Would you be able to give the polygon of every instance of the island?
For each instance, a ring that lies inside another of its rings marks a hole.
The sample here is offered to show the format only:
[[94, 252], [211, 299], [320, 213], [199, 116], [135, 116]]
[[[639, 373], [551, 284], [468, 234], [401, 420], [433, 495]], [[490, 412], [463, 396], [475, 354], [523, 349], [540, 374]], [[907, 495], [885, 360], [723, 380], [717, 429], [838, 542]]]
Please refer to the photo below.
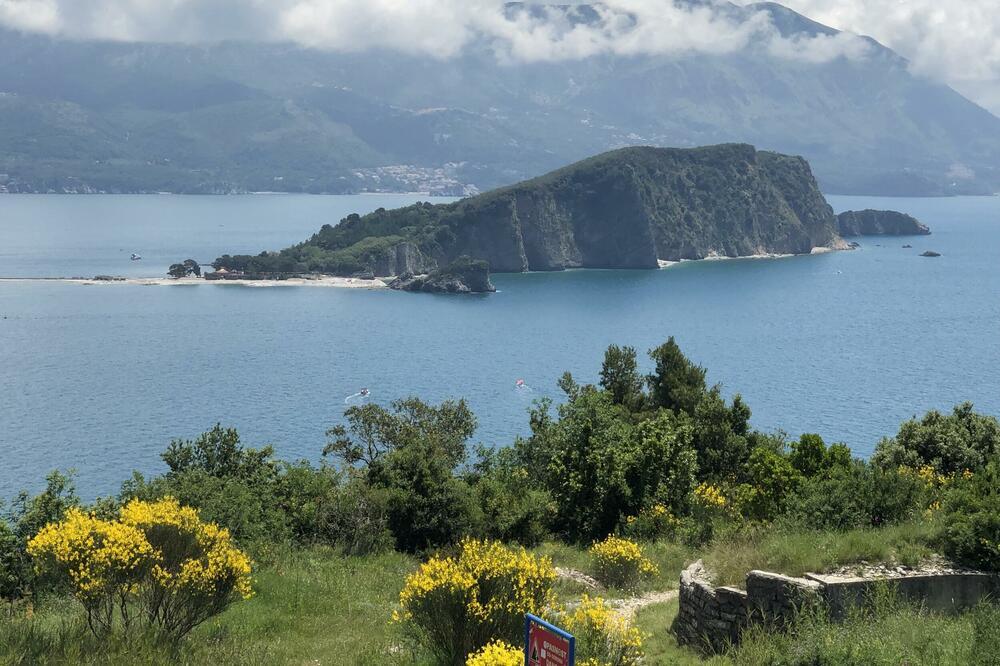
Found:
[[929, 228], [910, 215], [894, 211], [887, 211], [867, 209], [862, 211], [848, 211], [841, 213], [837, 216], [838, 233], [842, 236], [881, 235], [929, 235], [931, 232]]
[[[352, 214], [335, 225], [326, 224], [307, 241], [279, 251], [248, 255], [224, 255], [216, 259], [210, 278], [275, 280], [306, 275], [325, 275], [370, 279], [384, 276], [396, 289], [458, 293], [490, 291], [489, 272], [557, 271], [572, 268], [653, 269], [685, 260], [807, 254], [850, 248], [840, 235], [841, 222], [823, 196], [805, 159], [761, 150], [745, 144], [726, 144], [691, 149], [631, 147], [603, 153], [531, 180], [446, 204], [419, 203], [394, 210], [379, 209], [364, 216]], [[876, 216], [883, 228], [902, 228], [894, 213], [884, 211]], [[858, 227], [863, 234], [873, 227], [866, 223]], [[485, 262], [474, 269], [472, 261]]]

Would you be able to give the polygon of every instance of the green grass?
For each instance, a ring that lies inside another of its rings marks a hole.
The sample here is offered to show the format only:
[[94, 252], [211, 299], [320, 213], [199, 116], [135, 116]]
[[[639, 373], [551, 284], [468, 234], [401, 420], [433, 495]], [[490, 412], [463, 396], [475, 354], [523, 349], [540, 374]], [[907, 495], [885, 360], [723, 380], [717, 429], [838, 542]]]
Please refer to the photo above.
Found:
[[938, 529], [931, 523], [909, 523], [880, 529], [856, 530], [841, 532], [821, 532], [804, 530], [773, 528], [746, 531], [714, 542], [703, 555], [706, 567], [712, 574], [716, 584], [743, 586], [747, 572], [756, 569], [772, 571], [794, 576], [809, 572], [822, 572], [836, 567], [861, 562], [915, 564], [933, 554], [928, 544]]
[[895, 666], [900, 665], [983, 666], [1000, 664], [1000, 607], [984, 606], [970, 613], [955, 617], [936, 615], [900, 603], [884, 592], [871, 611], [857, 614], [840, 624], [831, 623], [821, 615], [805, 616], [787, 633], [756, 630], [749, 632], [741, 645], [722, 656], [704, 657], [692, 650], [678, 645], [669, 629], [678, 610], [677, 600], [648, 607], [638, 612], [636, 624], [644, 632], [645, 664], [652, 666], [777, 666]]
[[742, 643], [728, 655], [739, 666], [760, 666], [778, 664], [793, 666], [819, 664], [839, 665], [894, 666], [899, 664], [965, 666], [995, 664], [1000, 663], [996, 649], [1000, 643], [999, 610], [985, 606], [972, 613], [951, 617], [928, 613], [896, 602], [890, 595], [875, 603], [874, 610], [856, 614], [843, 623], [834, 624], [820, 614], [806, 615], [787, 633], [773, 632], [757, 629], [746, 634]]
[[300, 664], [345, 665], [380, 663], [405, 664], [430, 664], [427, 658], [415, 650], [389, 618], [406, 575], [418, 566], [414, 558], [394, 553], [368, 558], [343, 558], [326, 548], [286, 552], [257, 574], [254, 599], [236, 604], [192, 633], [174, 652], [143, 637], [128, 644], [120, 642], [99, 643], [87, 632], [79, 606], [67, 599], [54, 600], [39, 607], [31, 619], [0, 620], [0, 664], [210, 664]]

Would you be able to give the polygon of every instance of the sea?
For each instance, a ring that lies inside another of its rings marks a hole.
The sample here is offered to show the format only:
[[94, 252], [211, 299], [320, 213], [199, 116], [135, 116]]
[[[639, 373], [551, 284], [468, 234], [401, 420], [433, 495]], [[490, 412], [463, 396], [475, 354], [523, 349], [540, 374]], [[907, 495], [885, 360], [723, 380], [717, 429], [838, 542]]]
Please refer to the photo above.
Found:
[[[344, 421], [345, 408], [364, 399], [383, 405], [413, 395], [431, 402], [465, 398], [479, 419], [473, 444], [501, 447], [528, 433], [528, 410], [538, 398], [561, 399], [556, 382], [566, 370], [585, 383], [597, 381], [604, 349], [611, 343], [636, 347], [647, 370], [646, 351], [672, 336], [729, 396], [740, 392], [753, 411], [752, 424], [760, 430], [820, 434], [828, 442], [844, 442], [863, 457], [908, 418], [971, 400], [979, 411], [1000, 416], [1000, 198], [890, 199], [832, 196], [834, 209], [888, 208], [908, 212], [933, 228], [930, 237], [861, 237], [859, 250], [787, 258], [686, 262], [661, 270], [596, 270], [494, 275], [496, 294], [464, 296], [310, 287], [89, 285], [43, 280], [0, 280], [0, 499], [41, 488], [49, 470], [72, 470], [83, 498], [114, 493], [133, 470], [152, 475], [166, 470], [159, 456], [173, 438], [193, 438], [217, 423], [237, 428], [245, 446], [272, 445], [281, 458], [319, 461], [329, 428]], [[0, 277], [163, 276], [169, 264], [190, 258], [207, 263], [223, 253], [253, 253], [285, 247], [350, 214], [400, 206], [425, 198], [418, 195], [303, 196], [293, 195], [197, 196], [10, 195], [0, 197]], [[919, 257], [924, 250], [938, 251], [938, 258]], [[366, 387], [371, 395], [347, 399]]]

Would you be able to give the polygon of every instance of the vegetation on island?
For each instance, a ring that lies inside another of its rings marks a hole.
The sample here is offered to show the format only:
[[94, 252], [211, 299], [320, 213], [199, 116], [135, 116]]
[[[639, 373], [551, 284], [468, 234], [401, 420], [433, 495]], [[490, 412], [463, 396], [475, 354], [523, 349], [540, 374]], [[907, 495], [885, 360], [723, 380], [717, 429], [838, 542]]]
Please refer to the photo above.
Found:
[[170, 277], [178, 278], [191, 277], [189, 276], [201, 277], [202, 273], [200, 265], [194, 259], [187, 259], [182, 262], [173, 264], [169, 267], [167, 272]]
[[[706, 658], [675, 645], [668, 632], [676, 601], [643, 606], [634, 619], [624, 608], [644, 593], [673, 589], [683, 566], [701, 557], [719, 582], [735, 583], [752, 567], [798, 574], [862, 561], [915, 565], [936, 553], [969, 567], [1000, 572], [1000, 422], [965, 405], [908, 421], [866, 461], [818, 436], [760, 432], [750, 425], [751, 409], [738, 394], [728, 398], [671, 339], [651, 351], [645, 374], [633, 347], [609, 347], [596, 386], [562, 376], [563, 401], [539, 400], [528, 413], [531, 434], [499, 449], [472, 448], [476, 418], [462, 399], [431, 406], [417, 398], [352, 406], [332, 429], [320, 463], [279, 461], [271, 448], [246, 447], [235, 430], [218, 426], [191, 441], [173, 441], [162, 455], [168, 471], [151, 479], [135, 473], [116, 495], [84, 504], [75, 493], [71, 477], [53, 472], [41, 494], [16, 496], [0, 526], [0, 592], [9, 604], [0, 621], [0, 664], [25, 663], [297, 663], [514, 664], [525, 612], [535, 612], [575, 632], [582, 664], [605, 665], [700, 663]], [[712, 662], [743, 664], [973, 663], [1000, 643], [997, 609], [988, 605], [958, 617], [939, 617], [893, 599], [889, 589], [884, 598], [837, 625], [820, 613], [804, 614], [785, 629], [757, 629]]]
[[689, 149], [631, 147], [600, 154], [530, 180], [448, 204], [419, 203], [394, 210], [381, 209], [364, 216], [350, 215], [335, 226], [325, 225], [309, 240], [277, 252], [219, 257], [213, 265], [256, 275], [307, 273], [396, 275], [428, 273], [463, 256], [488, 262], [491, 271], [557, 270], [575, 267], [610, 268], [657, 268], [659, 260], [698, 259], [713, 255], [744, 256], [765, 253], [808, 253], [816, 246], [836, 246], [840, 241], [833, 212], [822, 195], [807, 163], [802, 158], [759, 151], [748, 145], [732, 144]]

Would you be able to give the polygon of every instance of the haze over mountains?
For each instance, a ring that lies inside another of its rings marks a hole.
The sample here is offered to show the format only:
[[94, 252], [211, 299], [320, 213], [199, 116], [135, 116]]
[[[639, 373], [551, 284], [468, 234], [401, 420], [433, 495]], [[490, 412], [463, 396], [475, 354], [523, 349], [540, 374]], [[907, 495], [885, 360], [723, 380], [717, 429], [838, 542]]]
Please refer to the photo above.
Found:
[[[1000, 120], [944, 85], [912, 75], [904, 59], [870, 39], [861, 48], [814, 57], [790, 57], [756, 42], [734, 51], [665, 53], [598, 53], [588, 57], [504, 62], [487, 41], [474, 41], [456, 55], [443, 59], [382, 49], [349, 53], [314, 50], [288, 44], [230, 42], [208, 45], [73, 41], [3, 30], [0, 37], [0, 187], [10, 191], [169, 191], [178, 192], [415, 190], [458, 195], [514, 182], [611, 148], [640, 144], [684, 147], [735, 141], [806, 157], [827, 193], [914, 195], [989, 193], [1000, 190]], [[724, 7], [733, 21], [759, 21], [762, 11], [787, 43], [818, 38], [837, 39], [837, 32], [775, 4]], [[508, 5], [508, 14], [553, 15], [576, 25], [601, 20], [590, 6], [550, 7]]]

